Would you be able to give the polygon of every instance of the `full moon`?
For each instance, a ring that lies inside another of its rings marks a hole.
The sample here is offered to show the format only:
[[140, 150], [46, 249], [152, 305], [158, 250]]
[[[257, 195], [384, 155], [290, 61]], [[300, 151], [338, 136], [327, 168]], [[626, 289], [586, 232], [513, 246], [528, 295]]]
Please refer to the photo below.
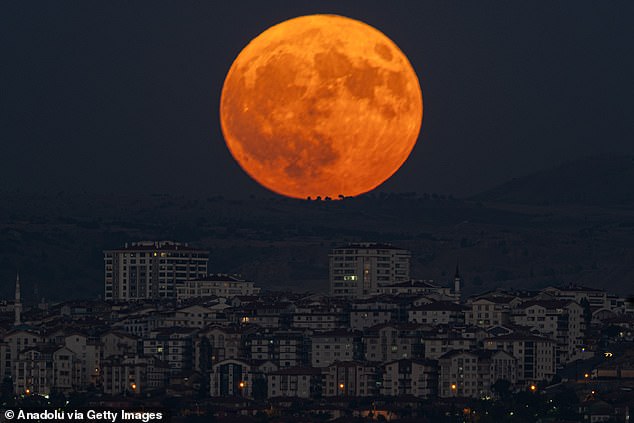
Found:
[[394, 42], [378, 30], [360, 21], [336, 15], [310, 15], [287, 20], [264, 31], [243, 49], [233, 63], [225, 79], [220, 102], [220, 118], [223, 134], [230, 152], [247, 174], [265, 187], [279, 194], [296, 198], [354, 196], [370, 191], [392, 176], [407, 159], [416, 142], [421, 126], [423, 111], [422, 94], [417, 76], [407, 58]]

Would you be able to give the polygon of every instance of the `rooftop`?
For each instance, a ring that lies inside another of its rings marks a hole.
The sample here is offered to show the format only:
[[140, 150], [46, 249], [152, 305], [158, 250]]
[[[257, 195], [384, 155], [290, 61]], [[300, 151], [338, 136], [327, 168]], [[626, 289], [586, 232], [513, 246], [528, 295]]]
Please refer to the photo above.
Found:
[[396, 247], [389, 243], [383, 243], [363, 242], [358, 243], [350, 243], [334, 248], [334, 250], [345, 249], [386, 249], [408, 251], [402, 248]]
[[123, 247], [106, 251], [195, 251], [208, 253], [208, 251], [191, 247], [186, 243], [182, 243], [164, 240], [162, 241], [142, 241], [130, 243], [126, 243]]

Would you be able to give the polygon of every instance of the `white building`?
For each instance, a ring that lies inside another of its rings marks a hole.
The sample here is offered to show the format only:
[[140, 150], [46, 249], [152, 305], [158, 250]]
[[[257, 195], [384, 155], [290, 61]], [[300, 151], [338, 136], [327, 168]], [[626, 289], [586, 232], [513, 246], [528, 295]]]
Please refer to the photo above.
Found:
[[278, 370], [275, 365], [269, 362], [265, 362], [260, 364], [246, 360], [232, 359], [228, 359], [213, 365], [211, 369], [209, 388], [211, 397], [236, 397], [253, 398], [255, 381], [261, 381], [263, 385], [267, 384], [266, 375]]
[[503, 350], [513, 355], [517, 360], [517, 381], [526, 385], [543, 381], [550, 381], [555, 374], [556, 368], [556, 341], [547, 338], [530, 335], [514, 334], [505, 335], [487, 339], [484, 342], [484, 348], [491, 350]]
[[397, 322], [378, 325], [368, 329], [364, 332], [362, 340], [364, 347], [365, 360], [373, 362], [385, 362], [403, 359], [418, 358], [422, 357], [421, 330], [420, 325], [409, 323], [395, 323]]
[[573, 284], [563, 287], [547, 287], [542, 290], [543, 293], [547, 293], [561, 300], [567, 300], [576, 302], [581, 304], [584, 299], [588, 301], [589, 305], [594, 308], [601, 308], [612, 309], [612, 303], [608, 297], [607, 293], [603, 290], [593, 288], [578, 286]]
[[208, 251], [193, 248], [185, 244], [168, 241], [153, 242], [149, 241], [144, 241], [136, 243], [127, 244], [121, 249], [104, 251], [105, 269], [105, 299], [119, 301], [149, 299], [167, 299], [176, 297], [176, 286], [184, 281], [203, 278], [207, 275]]
[[438, 373], [436, 361], [431, 360], [402, 359], [386, 363], [383, 367], [383, 379], [380, 394], [387, 396], [400, 396], [409, 395], [420, 398], [432, 398], [436, 396], [438, 385]]
[[444, 355], [438, 360], [439, 374], [438, 394], [440, 398], [459, 397], [479, 398], [492, 396], [492, 385], [499, 380], [506, 380], [513, 384], [517, 382], [517, 359], [507, 351], [476, 350], [472, 351], [451, 351]]
[[197, 334], [197, 329], [185, 327], [169, 327], [157, 329], [151, 332], [149, 337], [143, 340], [143, 356], [153, 356], [169, 364], [171, 375], [190, 370], [193, 364], [193, 341]]
[[433, 302], [435, 303], [426, 304], [411, 308], [408, 312], [408, 320], [413, 323], [427, 324], [432, 325], [446, 325], [450, 324], [463, 325], [465, 321], [465, 314], [468, 309], [467, 307], [451, 302]]
[[311, 398], [316, 394], [318, 385], [321, 381], [321, 374], [320, 369], [309, 367], [292, 367], [290, 368], [280, 369], [267, 375], [268, 383], [268, 398], [281, 397]]
[[12, 363], [18, 359], [19, 352], [25, 349], [36, 346], [38, 344], [42, 343], [42, 337], [38, 334], [30, 330], [16, 329], [5, 334], [0, 347], [0, 377], [4, 378], [12, 376], [13, 367]]
[[337, 361], [349, 361], [357, 359], [360, 355], [361, 351], [361, 333], [342, 329], [328, 332], [315, 332], [311, 338], [312, 340], [312, 366], [317, 368], [326, 367]]
[[344, 247], [334, 249], [329, 256], [330, 266], [330, 294], [336, 297], [351, 298], [365, 297], [378, 294], [380, 287], [400, 282], [410, 281], [410, 261], [411, 253], [407, 250], [394, 247], [389, 244], [365, 243], [358, 244], [349, 244]]
[[185, 300], [193, 298], [209, 297], [214, 296], [227, 298], [231, 298], [237, 296], [258, 295], [261, 289], [254, 286], [254, 282], [245, 280], [235, 275], [219, 274], [211, 274], [198, 279], [184, 281], [176, 285], [176, 296], [178, 300]]
[[323, 382], [324, 382], [322, 395], [326, 397], [346, 396], [355, 397], [362, 397], [375, 396], [377, 393], [377, 368], [371, 363], [359, 361], [336, 361], [323, 370]]
[[513, 297], [491, 296], [468, 300], [467, 305], [470, 309], [465, 311], [465, 321], [467, 325], [472, 325], [487, 328], [495, 326], [507, 324], [510, 320], [510, 310], [515, 304]]
[[134, 356], [113, 356], [103, 362], [103, 390], [105, 394], [112, 395], [129, 395], [140, 394], [148, 391], [161, 389], [165, 387], [169, 370], [168, 364], [154, 357], [140, 357]]
[[453, 295], [450, 288], [446, 287], [442, 287], [433, 283], [433, 281], [419, 280], [409, 280], [409, 281], [394, 283], [383, 285], [378, 288], [380, 294], [399, 295], [405, 294], [412, 295], [424, 295], [436, 298], [441, 298], [446, 300], [453, 299]]
[[562, 366], [576, 359], [581, 358], [585, 329], [585, 323], [583, 315], [583, 307], [574, 301], [564, 300], [552, 300], [550, 301], [528, 301], [523, 303], [513, 311], [513, 321], [518, 325], [528, 327], [542, 335], [557, 341], [557, 365]]

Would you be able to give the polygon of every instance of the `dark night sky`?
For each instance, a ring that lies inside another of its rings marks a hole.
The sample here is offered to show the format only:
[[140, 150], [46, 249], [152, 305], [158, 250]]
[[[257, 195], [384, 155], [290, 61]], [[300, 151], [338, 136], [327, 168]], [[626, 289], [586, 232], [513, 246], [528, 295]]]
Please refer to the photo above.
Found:
[[422, 83], [424, 102], [424, 122], [418, 144], [402, 169], [379, 189], [394, 191], [442, 192], [462, 195], [474, 193], [515, 177], [574, 158], [606, 152], [634, 153], [634, 1], [538, 1], [516, 2], [486, 1], [223, 1], [102, 1], [4, 1], [0, 7], [0, 74], [2, 86], [0, 98], [0, 190], [117, 192], [182, 192], [206, 195], [266, 193], [235, 164], [224, 144], [217, 115], [221, 85], [233, 59], [250, 40], [269, 26], [289, 18], [310, 13], [337, 13], [370, 23], [394, 40], [409, 57]]

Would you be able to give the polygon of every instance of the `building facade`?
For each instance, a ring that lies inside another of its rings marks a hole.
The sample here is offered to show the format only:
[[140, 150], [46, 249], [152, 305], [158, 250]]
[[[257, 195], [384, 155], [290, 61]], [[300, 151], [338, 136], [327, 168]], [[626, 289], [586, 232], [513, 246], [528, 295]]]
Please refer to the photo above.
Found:
[[167, 299], [176, 298], [176, 287], [186, 281], [204, 278], [207, 274], [208, 251], [193, 248], [188, 245], [169, 241], [152, 242], [148, 240], [136, 243], [126, 244], [123, 248], [104, 251], [105, 271], [105, 288], [104, 299], [111, 301], [121, 301], [151, 299]]
[[407, 250], [394, 247], [389, 244], [365, 243], [358, 244], [349, 244], [344, 247], [334, 249], [329, 256], [330, 270], [330, 292], [332, 296], [342, 298], [360, 298], [378, 294], [380, 287], [400, 282], [410, 281], [410, 261], [411, 253]]
[[198, 279], [190, 280], [185, 281], [176, 285], [176, 298], [179, 300], [186, 300], [194, 298], [209, 297], [214, 296], [227, 298], [231, 298], [236, 296], [255, 295], [259, 295], [260, 289], [254, 286], [254, 282], [245, 280], [235, 275], [219, 274], [211, 274]]

